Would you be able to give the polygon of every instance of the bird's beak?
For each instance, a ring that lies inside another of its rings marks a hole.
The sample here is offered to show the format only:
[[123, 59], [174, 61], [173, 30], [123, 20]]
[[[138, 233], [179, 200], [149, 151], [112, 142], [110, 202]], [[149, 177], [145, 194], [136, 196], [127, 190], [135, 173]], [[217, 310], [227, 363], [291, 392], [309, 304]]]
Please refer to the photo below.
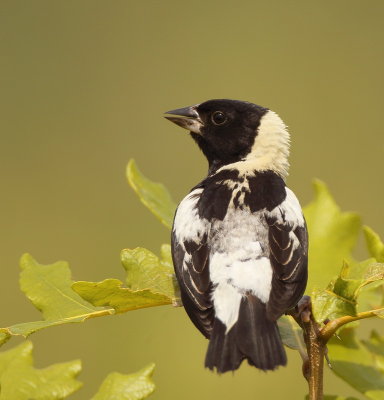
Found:
[[201, 128], [203, 124], [197, 111], [196, 110], [197, 106], [190, 106], [192, 107], [187, 107], [169, 111], [164, 114], [170, 114], [164, 116], [164, 117], [174, 123], [192, 132], [197, 134], [201, 134]]

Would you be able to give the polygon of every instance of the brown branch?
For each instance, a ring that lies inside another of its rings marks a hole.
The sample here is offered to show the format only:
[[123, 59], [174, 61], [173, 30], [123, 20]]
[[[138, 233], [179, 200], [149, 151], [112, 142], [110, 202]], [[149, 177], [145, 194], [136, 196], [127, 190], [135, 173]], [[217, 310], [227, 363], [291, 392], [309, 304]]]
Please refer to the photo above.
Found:
[[311, 301], [309, 296], [304, 296], [301, 300], [298, 305], [292, 313], [290, 313], [303, 330], [303, 335], [307, 350], [308, 358], [303, 361], [303, 374], [308, 382], [309, 390], [309, 400], [323, 400], [323, 378], [324, 358], [326, 351], [326, 342], [324, 342], [320, 336], [320, 329], [319, 325], [315, 320], [312, 313]]
[[309, 369], [309, 375], [307, 379], [309, 387], [309, 400], [319, 400], [323, 399], [323, 380], [324, 358], [326, 351], [326, 343], [322, 341], [319, 335], [319, 326], [313, 317], [311, 312], [309, 321], [303, 322], [304, 332], [304, 338], [307, 346]]
[[324, 361], [327, 351], [326, 345], [329, 339], [335, 334], [338, 329], [347, 323], [362, 319], [373, 317], [380, 313], [384, 313], [384, 308], [377, 309], [359, 313], [354, 316], [344, 316], [328, 322], [321, 328], [314, 318], [312, 311], [311, 300], [309, 296], [304, 296], [294, 310], [289, 313], [295, 320], [302, 329], [307, 351], [308, 357], [303, 358], [303, 374], [308, 382], [309, 388], [309, 400], [323, 400], [323, 375]]

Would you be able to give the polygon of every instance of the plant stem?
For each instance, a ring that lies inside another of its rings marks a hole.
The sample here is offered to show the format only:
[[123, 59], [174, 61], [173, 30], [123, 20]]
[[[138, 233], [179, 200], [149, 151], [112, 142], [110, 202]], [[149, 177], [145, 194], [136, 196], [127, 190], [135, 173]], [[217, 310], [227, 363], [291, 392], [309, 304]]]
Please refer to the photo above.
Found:
[[323, 399], [323, 378], [324, 358], [326, 350], [326, 345], [319, 335], [319, 328], [311, 313], [309, 321], [303, 321], [304, 338], [307, 348], [309, 369], [308, 374], [306, 377], [309, 385], [309, 400], [319, 400]]
[[362, 319], [374, 317], [380, 313], [384, 313], [384, 308], [379, 308], [381, 309], [377, 309], [358, 313], [354, 316], [345, 316], [341, 317], [329, 322], [323, 327], [319, 333], [322, 340], [326, 343], [336, 332], [340, 327], [350, 322]]
[[344, 316], [328, 322], [321, 328], [313, 316], [310, 296], [303, 296], [295, 309], [289, 312], [302, 329], [308, 357], [303, 358], [303, 374], [308, 382], [309, 388], [309, 400], [323, 400], [323, 378], [324, 360], [327, 350], [326, 344], [341, 326], [357, 320], [373, 317], [384, 313], [384, 308], [376, 309], [359, 313], [354, 316]]
[[309, 296], [304, 296], [299, 303], [295, 310], [291, 314], [293, 317], [303, 330], [303, 335], [307, 350], [308, 357], [303, 364], [303, 372], [304, 376], [308, 382], [309, 388], [309, 400], [323, 400], [323, 377], [324, 359], [326, 351], [326, 341], [324, 341], [320, 335], [320, 331], [318, 323], [315, 320], [312, 313], [311, 301]]

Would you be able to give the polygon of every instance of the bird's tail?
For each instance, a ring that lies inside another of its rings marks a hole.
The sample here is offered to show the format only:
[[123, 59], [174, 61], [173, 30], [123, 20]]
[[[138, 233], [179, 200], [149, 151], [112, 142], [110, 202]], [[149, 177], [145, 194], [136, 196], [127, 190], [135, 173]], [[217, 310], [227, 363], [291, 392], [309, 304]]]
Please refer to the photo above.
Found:
[[236, 370], [245, 358], [249, 364], [263, 370], [272, 370], [281, 365], [286, 365], [287, 360], [286, 355], [279, 333], [276, 321], [272, 321], [267, 318], [266, 309], [266, 305], [260, 301], [256, 296], [248, 295], [242, 299], [240, 307], [238, 320], [232, 328], [226, 334], [226, 326], [219, 320], [215, 318], [214, 324], [206, 356], [205, 366], [212, 370], [216, 369], [218, 373]]

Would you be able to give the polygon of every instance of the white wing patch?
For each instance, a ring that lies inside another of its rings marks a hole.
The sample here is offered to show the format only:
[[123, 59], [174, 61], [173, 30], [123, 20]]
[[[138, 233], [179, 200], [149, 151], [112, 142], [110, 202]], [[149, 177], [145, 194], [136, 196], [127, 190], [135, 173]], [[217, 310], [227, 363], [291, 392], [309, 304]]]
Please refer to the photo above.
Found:
[[198, 287], [192, 276], [192, 272], [197, 273], [192, 261], [192, 256], [186, 251], [185, 244], [188, 243], [194, 243], [198, 244], [207, 233], [210, 225], [208, 220], [200, 218], [198, 214], [197, 204], [203, 189], [199, 188], [194, 190], [185, 197], [179, 205], [175, 217], [173, 229], [179, 245], [182, 249], [184, 254], [181, 265], [177, 266], [184, 280], [186, 292], [200, 310], [206, 310], [207, 308], [205, 304], [199, 299], [199, 295], [205, 295]]
[[179, 242], [188, 241], [193, 241], [198, 242], [199, 238], [207, 231], [208, 221], [199, 217], [196, 205], [203, 190], [202, 187], [194, 190], [185, 197], [179, 205], [175, 217], [174, 226], [174, 230]]
[[[290, 189], [286, 187], [286, 199], [278, 206], [269, 213], [269, 216], [275, 218], [278, 223], [283, 225], [287, 224], [291, 226], [291, 230], [289, 233], [290, 242], [288, 243], [287, 248], [291, 245], [291, 251], [288, 258], [284, 262], [282, 265], [288, 265], [291, 261], [295, 250], [301, 245], [297, 237], [293, 231], [298, 227], [304, 227], [305, 223], [300, 204], [294, 193]], [[292, 275], [297, 271], [294, 269], [291, 274]], [[290, 279], [289, 275], [286, 279]], [[300, 264], [298, 263], [296, 269]], [[285, 248], [280, 250], [286, 250]]]
[[270, 216], [275, 218], [279, 222], [283, 224], [286, 223], [290, 224], [294, 230], [298, 226], [303, 227], [305, 224], [300, 204], [294, 193], [286, 186], [286, 199], [278, 206], [273, 209], [269, 214]]

